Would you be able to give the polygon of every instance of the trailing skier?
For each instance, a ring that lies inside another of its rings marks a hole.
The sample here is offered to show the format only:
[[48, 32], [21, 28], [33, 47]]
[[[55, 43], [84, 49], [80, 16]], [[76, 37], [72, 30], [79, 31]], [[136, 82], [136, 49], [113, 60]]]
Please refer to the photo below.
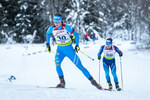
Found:
[[[74, 63], [79, 70], [81, 70], [81, 71], [87, 79], [89, 79], [93, 86], [94, 85], [96, 88], [101, 89], [102, 89], [101, 85], [98, 84], [94, 79], [89, 72], [82, 64], [80, 60], [80, 59], [76, 53], [80, 50], [79, 45], [79, 35], [74, 28], [73, 28], [69, 25], [68, 24], [64, 24], [62, 20], [62, 15], [60, 13], [56, 13], [54, 16], [53, 22], [54, 20], [54, 25], [49, 27], [49, 29], [48, 29], [46, 34], [47, 42], [47, 44], [46, 42], [48, 52], [51, 52], [50, 39], [50, 34], [53, 34], [54, 38], [55, 37], [57, 45], [58, 45], [57, 48], [55, 58], [56, 70], [60, 80], [60, 83], [55, 87], [60, 88], [65, 88], [65, 84], [66, 85], [63, 72], [61, 68], [61, 64], [64, 58], [67, 57]], [[74, 50], [72, 46], [72, 41], [70, 37], [70, 36], [72, 33], [75, 37], [76, 45]]]
[[118, 78], [116, 72], [115, 56], [116, 51], [119, 55], [121, 57], [123, 56], [123, 52], [119, 50], [117, 46], [113, 45], [112, 44], [112, 40], [113, 42], [112, 38], [108, 38], [106, 41], [106, 45], [101, 46], [101, 47], [98, 53], [98, 60], [102, 59], [101, 58], [102, 51], [104, 53], [103, 62], [103, 67], [105, 72], [105, 76], [110, 90], [112, 89], [112, 85], [111, 80], [109, 74], [109, 67], [110, 67], [112, 75], [114, 79], [115, 85], [117, 90], [120, 91], [121, 89], [119, 86]]

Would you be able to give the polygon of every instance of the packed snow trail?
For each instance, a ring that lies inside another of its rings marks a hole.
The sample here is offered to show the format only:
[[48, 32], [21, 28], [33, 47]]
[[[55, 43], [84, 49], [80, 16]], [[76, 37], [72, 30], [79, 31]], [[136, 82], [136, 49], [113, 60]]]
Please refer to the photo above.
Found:
[[[0, 100], [59, 100], [84, 100], [82, 99], [91, 100], [99, 100], [97, 99], [106, 100], [150, 100], [150, 88], [149, 86], [150, 82], [149, 77], [150, 53], [149, 51], [133, 51], [129, 50], [133, 47], [129, 42], [120, 42], [120, 44], [115, 44], [122, 50], [124, 54], [122, 58], [123, 79], [124, 85], [124, 90], [119, 92], [117, 91], [107, 92], [109, 91], [101, 91], [92, 86], [90, 82], [84, 76], [78, 68], [66, 57], [62, 63], [62, 67], [66, 83], [66, 89], [56, 89], [40, 88], [36, 88], [36, 86], [56, 86], [59, 82], [58, 77], [56, 71], [54, 60], [55, 54], [51, 53], [45, 52], [45, 44], [28, 44], [22, 45], [24, 44], [8, 45], [0, 45]], [[94, 62], [86, 56], [79, 52], [78, 54], [84, 66], [88, 69], [91, 74], [96, 80], [98, 82], [99, 73], [98, 68], [99, 70], [99, 63], [97, 59], [97, 54], [100, 47], [104, 42], [97, 42], [97, 44], [92, 44], [86, 45], [80, 44], [80, 49], [91, 57], [95, 59]], [[116, 59], [117, 73], [119, 80], [121, 86], [120, 60], [118, 54], [116, 54]], [[105, 78], [103, 67], [101, 61], [101, 80], [100, 84], [104, 87], [108, 87]], [[12, 80], [10, 83], [7, 79], [12, 75], [16, 76], [16, 80]], [[52, 46], [52, 50], [56, 51], [56, 46]], [[113, 78], [111, 74], [111, 79], [114, 87]], [[83, 48], [88, 46], [88, 48]]]

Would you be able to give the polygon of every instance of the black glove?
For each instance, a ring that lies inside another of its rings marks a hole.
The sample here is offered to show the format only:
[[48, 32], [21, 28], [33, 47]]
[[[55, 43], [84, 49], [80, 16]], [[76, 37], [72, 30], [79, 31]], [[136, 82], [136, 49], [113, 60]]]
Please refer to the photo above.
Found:
[[80, 49], [78, 45], [76, 45], [74, 51], [78, 53], [78, 52]]
[[51, 52], [51, 48], [49, 43], [46, 43], [47, 48], [46, 46], [46, 48], [49, 53]]
[[70, 37], [72, 40], [75, 39], [75, 35], [73, 34], [72, 33]]
[[122, 57], [124, 55], [121, 53], [120, 52], [119, 57]]
[[101, 56], [98, 56], [98, 60], [102, 59], [101, 58]]

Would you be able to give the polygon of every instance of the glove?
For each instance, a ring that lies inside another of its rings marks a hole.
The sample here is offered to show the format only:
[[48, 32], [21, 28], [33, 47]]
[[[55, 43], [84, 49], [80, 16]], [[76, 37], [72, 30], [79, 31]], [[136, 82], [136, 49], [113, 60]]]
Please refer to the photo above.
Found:
[[98, 56], [98, 60], [102, 59], [101, 58], [101, 56]]
[[71, 34], [70, 38], [73, 39], [75, 39], [75, 35], [73, 34]]
[[47, 48], [46, 46], [46, 48], [49, 53], [51, 52], [51, 48], [49, 43], [46, 43]]
[[74, 51], [78, 53], [78, 52], [80, 49], [78, 45], [76, 45]]
[[119, 57], [122, 57], [124, 55], [121, 53], [120, 52]]

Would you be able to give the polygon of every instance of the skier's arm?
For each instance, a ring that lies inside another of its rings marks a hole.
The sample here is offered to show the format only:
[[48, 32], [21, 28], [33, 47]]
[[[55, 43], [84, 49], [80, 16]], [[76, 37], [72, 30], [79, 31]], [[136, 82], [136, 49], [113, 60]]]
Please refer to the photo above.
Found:
[[46, 43], [50, 43], [50, 34], [52, 33], [53, 27], [52, 26], [50, 27], [49, 28], [46, 33], [46, 41], [47, 39]]
[[46, 45], [47, 47], [46, 48], [49, 53], [51, 52], [50, 41], [50, 35], [52, 32], [53, 27], [52, 26], [48, 28], [50, 29], [47, 30], [46, 37], [47, 40]]
[[79, 35], [74, 28], [73, 28], [69, 25], [66, 24], [65, 27], [66, 25], [66, 30], [71, 33], [75, 36], [76, 45], [80, 46], [79, 45]]
[[120, 50], [119, 49], [117, 46], [113, 46], [115, 47], [115, 51], [120, 55], [118, 56], [122, 56], [123, 54], [124, 53]]
[[98, 53], [98, 57], [101, 56], [102, 53], [104, 48], [104, 44], [103, 47], [102, 45]]

